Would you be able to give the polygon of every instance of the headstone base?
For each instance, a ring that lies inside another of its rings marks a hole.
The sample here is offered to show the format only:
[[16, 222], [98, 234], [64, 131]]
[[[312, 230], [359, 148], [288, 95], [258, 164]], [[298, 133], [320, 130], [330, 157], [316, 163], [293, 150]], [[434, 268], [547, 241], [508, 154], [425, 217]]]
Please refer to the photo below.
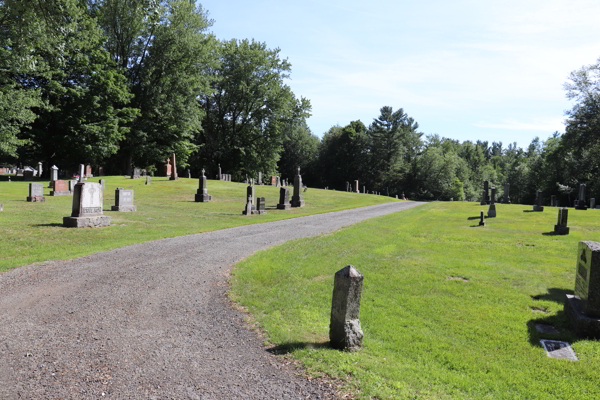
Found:
[[51, 191], [50, 195], [53, 196], [61, 196], [72, 195], [72, 192], [70, 191]]
[[198, 202], [208, 202], [212, 200], [212, 195], [208, 194], [196, 194], [195, 197], [195, 201]]
[[479, 226], [485, 226], [485, 224], [486, 226], [485, 221], [480, 221], [479, 224]]
[[538, 212], [543, 212], [544, 210], [544, 206], [538, 206], [534, 205], [533, 207], [533, 211]]
[[80, 217], [63, 217], [63, 225], [66, 227], [80, 228], [87, 227], [102, 227], [111, 225], [111, 216], [101, 215], [100, 216]]
[[30, 197], [28, 196], [26, 201], [29, 202], [45, 202], [45, 196], [36, 196]]
[[575, 209], [580, 210], [587, 210], [588, 208], [588, 206], [586, 205], [579, 205], [575, 206]]
[[287, 210], [291, 209], [291, 204], [287, 203], [288, 204], [277, 204], [277, 209], [283, 210]]
[[496, 217], [496, 209], [495, 204], [490, 204], [488, 211], [488, 218], [492, 218]]
[[570, 230], [570, 228], [565, 226], [559, 225], [555, 225], [554, 228], [554, 233], [558, 235], [568, 235]]
[[123, 205], [121, 206], [111, 206], [111, 211], [128, 212], [136, 211], [136, 206], [134, 205]]
[[582, 308], [581, 300], [578, 296], [567, 294], [565, 300], [564, 311], [574, 330], [580, 337], [600, 338], [600, 319], [588, 317], [583, 313]]
[[170, 177], [169, 180], [179, 180], [179, 177]]
[[292, 198], [291, 205], [291, 207], [303, 207], [305, 205], [305, 201], [302, 199], [296, 199]]

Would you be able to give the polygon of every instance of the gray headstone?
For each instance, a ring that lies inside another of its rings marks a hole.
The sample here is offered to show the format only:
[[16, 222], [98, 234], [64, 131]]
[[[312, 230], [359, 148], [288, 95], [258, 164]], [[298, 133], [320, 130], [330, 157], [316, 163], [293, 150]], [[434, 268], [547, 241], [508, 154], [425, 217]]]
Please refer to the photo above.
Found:
[[562, 359], [566, 359], [574, 361], [578, 361], [576, 354], [572, 348], [572, 346], [567, 342], [554, 340], [540, 339], [540, 342], [545, 350], [547, 351], [547, 355], [552, 358]]
[[590, 198], [590, 208], [595, 209], [596, 207], [596, 202], [595, 198]]
[[145, 184], [147, 185], [151, 185], [152, 183], [152, 176], [147, 175], [146, 178], [146, 180]]
[[291, 208], [291, 204], [289, 202], [289, 189], [286, 187], [281, 187], [280, 190], [280, 197], [279, 204], [277, 204], [277, 209], [281, 209], [285, 210]]
[[356, 269], [352, 265], [348, 265], [335, 274], [332, 301], [330, 328], [329, 334], [331, 346], [335, 348], [353, 351], [362, 348], [364, 335], [360, 325], [360, 305], [364, 276]]
[[366, 194], [366, 186], [363, 186], [363, 194]]
[[542, 212], [543, 212], [544, 208], [542, 205], [542, 191], [538, 190], [537, 192], [536, 190], [536, 203], [533, 207], [533, 211]]
[[141, 177], [141, 169], [139, 168], [133, 168], [132, 170], [131, 179], [140, 179]]
[[355, 193], [360, 193], [359, 186], [359, 181], [357, 180], [353, 181], [355, 182]]
[[303, 207], [304, 205], [304, 199], [302, 193], [302, 186], [303, 188], [302, 182], [302, 178], [300, 174], [300, 167], [297, 167], [297, 173], [294, 179], [294, 191], [291, 203], [292, 208], [293, 207]]
[[218, 169], [217, 180], [222, 180], [222, 173], [220, 165], [220, 162], [218, 165]]
[[121, 187], [115, 190], [115, 205], [111, 207], [111, 211], [127, 212], [136, 211], [136, 207], [134, 204], [134, 189], [125, 189]]
[[83, 182], [79, 182], [75, 187], [73, 195], [73, 202], [72, 213], [70, 217], [63, 217], [63, 223], [65, 227], [94, 227], [109, 226], [112, 218], [103, 214], [103, 192], [99, 183]]
[[38, 162], [37, 174], [39, 178], [40, 176], [41, 178], [43, 170], [42, 166], [42, 162]]
[[568, 209], [566, 208], [559, 208], [558, 211], [557, 223], [554, 228], [555, 235], [556, 234], [561, 235], [565, 235], [569, 234], [569, 232], [570, 228], [566, 225], [568, 225]]
[[101, 185], [103, 192], [105, 189], [105, 179], [101, 179], [100, 178], [99, 183]]
[[54, 164], [51, 168], [51, 181], [55, 181], [58, 180], [58, 166], [57, 168]]
[[206, 170], [202, 169], [201, 176], [199, 180], [199, 187], [195, 196], [195, 201], [198, 202], [208, 202], [212, 200], [212, 195], [208, 194], [207, 185], [207, 178], [205, 175], [205, 171]]
[[85, 166], [84, 164], [80, 164], [79, 169], [79, 182], [82, 183], [85, 181]]
[[577, 264], [576, 272], [575, 293], [581, 300], [583, 308], [583, 313], [589, 317], [594, 318], [600, 318], [600, 243], [592, 241], [579, 241]]
[[509, 183], [505, 183], [504, 186], [503, 203], [505, 204], [509, 204], [511, 203], [509, 193], [510, 189], [510, 185]]
[[36, 183], [30, 183], [29, 186], [29, 195], [26, 200], [28, 202], [43, 202], [45, 201], [44, 192], [44, 185], [41, 183]]

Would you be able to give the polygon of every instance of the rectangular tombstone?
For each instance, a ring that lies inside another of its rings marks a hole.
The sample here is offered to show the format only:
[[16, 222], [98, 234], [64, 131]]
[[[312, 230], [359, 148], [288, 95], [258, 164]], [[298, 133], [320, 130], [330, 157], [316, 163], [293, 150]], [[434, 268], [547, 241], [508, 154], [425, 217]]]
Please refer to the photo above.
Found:
[[367, 193], [366, 188], [366, 186], [363, 186], [363, 194], [366, 194]]
[[258, 175], [258, 184], [261, 185], [263, 184], [262, 172], [259, 172]]
[[583, 309], [583, 313], [589, 317], [600, 318], [600, 243], [592, 241], [580, 241], [578, 248], [575, 289], [575, 295], [581, 299]]
[[104, 176], [104, 169], [103, 167], [99, 167], [98, 170], [98, 176]]
[[103, 192], [99, 183], [83, 182], [79, 182], [75, 187], [73, 198], [72, 213], [70, 217], [63, 217], [63, 225], [67, 227], [94, 227], [109, 226], [112, 218], [103, 214]]
[[356, 193], [360, 193], [359, 186], [359, 180], [355, 180], [354, 183], [355, 181], [355, 188], [354, 192]]
[[502, 204], [509, 204], [511, 203], [509, 193], [510, 189], [510, 185], [509, 183], [505, 183], [504, 186], [504, 191]]
[[551, 205], [552, 207], [556, 207], [556, 195], [551, 195]]
[[280, 190], [280, 197], [279, 204], [277, 204], [277, 209], [287, 210], [291, 208], [291, 204], [289, 202], [289, 189], [286, 187], [281, 187]]
[[544, 207], [542, 205], [542, 191], [538, 190], [536, 193], [536, 203], [533, 207], [533, 211], [539, 212], [543, 212], [544, 211]]
[[170, 163], [170, 159], [167, 159], [167, 163], [164, 166], [164, 176], [170, 176], [172, 171], [172, 167]]
[[565, 235], [569, 234], [570, 228], [566, 225], [568, 225], [568, 209], [566, 208], [559, 208], [558, 212], [557, 223], [554, 227], [554, 230], [555, 234], [561, 235]]
[[92, 169], [91, 165], [87, 165], [85, 169], [85, 176], [88, 177], [93, 177]]
[[266, 207], [266, 201], [264, 197], [258, 197], [255, 209], [256, 208], [253, 212], [253, 214], [257, 214], [261, 215], [263, 214], [267, 214]]
[[32, 180], [34, 175], [34, 171], [30, 170], [24, 170], [23, 173], [23, 179], [24, 181], [28, 181]]
[[41, 183], [30, 183], [29, 186], [29, 195], [26, 200], [28, 202], [45, 202], [44, 191], [44, 185]]
[[134, 204], [134, 190], [130, 189], [118, 188], [115, 191], [115, 205], [111, 207], [111, 211], [127, 212], [136, 211], [136, 207]]
[[4, 204], [2, 203], [0, 203], [0, 212], [3, 212], [4, 210]]
[[277, 184], [277, 177], [275, 176], [271, 176], [271, 184], [272, 186], [276, 186]]
[[586, 185], [584, 184], [580, 184], [579, 191], [579, 197], [576, 204], [575, 208], [578, 210], [587, 210], [588, 207], [587, 207], [585, 199], [585, 195]]
[[489, 204], [489, 181], [485, 180], [484, 183], [484, 198], [485, 204]]
[[595, 209], [596, 207], [596, 202], [595, 198], [590, 198], [590, 206], [589, 208]]
[[146, 177], [145, 185], [151, 185], [152, 183], [152, 176], [148, 175]]
[[302, 189], [302, 178], [300, 174], [300, 169], [298, 166], [297, 171], [297, 173], [294, 179], [294, 190], [292, 199], [291, 204], [292, 207], [303, 207], [304, 205], [304, 201]]
[[51, 191], [50, 195], [53, 196], [59, 196], [70, 195], [73, 193], [69, 190], [69, 186], [67, 181], [63, 180], [55, 180], [57, 181], [53, 181], [53, 191]]
[[141, 169], [139, 168], [133, 168], [132, 171], [131, 175], [131, 179], [140, 179], [141, 177]]
[[352, 351], [358, 350], [362, 347], [364, 335], [360, 325], [360, 303], [363, 286], [364, 276], [356, 269], [351, 264], [335, 273], [330, 324], [330, 329], [329, 333], [331, 346], [334, 348]]

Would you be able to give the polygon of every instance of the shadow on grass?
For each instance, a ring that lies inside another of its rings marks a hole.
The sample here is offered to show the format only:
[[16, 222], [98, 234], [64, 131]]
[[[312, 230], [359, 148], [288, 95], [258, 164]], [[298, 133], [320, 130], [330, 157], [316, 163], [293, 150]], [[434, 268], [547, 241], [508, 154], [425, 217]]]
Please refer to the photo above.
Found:
[[547, 236], [563, 236], [565, 235], [560, 235], [557, 233], [553, 231], [549, 231], [551, 232], [546, 232], [542, 233], [542, 235]]
[[481, 227], [485, 227], [485, 225], [472, 225], [469, 227], [476, 227], [474, 228]]
[[45, 227], [61, 227], [64, 225], [61, 223], [51, 223], [47, 224], [38, 224], [32, 225], [30, 226]]
[[[536, 300], [540, 300], [553, 301], [563, 306], [567, 294], [573, 294], [573, 290], [568, 290], [557, 288], [549, 288], [547, 293], [531, 296], [534, 301], [531, 307], [532, 313], [538, 314], [538, 317], [532, 319], [527, 322], [529, 341], [531, 345], [541, 347], [540, 339], [544, 339], [566, 341], [572, 344], [579, 339], [572, 329], [563, 309], [556, 312], [556, 314], [544, 316], [544, 313], [549, 313], [546, 307], [534, 305]], [[540, 325], [543, 331], [541, 332], [537, 329], [536, 325]]]
[[537, 212], [541, 212], [543, 211], [528, 210], [523, 210], [523, 212], [528, 213]]
[[468, 217], [467, 219], [469, 220], [473, 220], [480, 219], [480, 216], [475, 216], [477, 217]]
[[319, 343], [299, 342], [295, 342], [287, 343], [275, 346], [271, 348], [267, 349], [268, 352], [275, 355], [281, 355], [288, 354], [296, 350], [308, 348], [317, 349], [327, 348], [331, 348], [329, 340], [326, 342]]

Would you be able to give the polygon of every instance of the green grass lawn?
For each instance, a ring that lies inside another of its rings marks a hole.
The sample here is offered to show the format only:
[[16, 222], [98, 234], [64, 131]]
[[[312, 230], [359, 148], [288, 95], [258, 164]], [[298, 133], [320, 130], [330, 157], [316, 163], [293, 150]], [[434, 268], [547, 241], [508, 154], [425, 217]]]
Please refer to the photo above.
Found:
[[[178, 181], [170, 181], [165, 177], [154, 177], [152, 185], [146, 186], [144, 179], [111, 176], [105, 177], [104, 214], [112, 216], [112, 227], [76, 229], [62, 227], [63, 217], [71, 215], [72, 196], [49, 197], [50, 189], [45, 187], [46, 203], [30, 203], [25, 201], [28, 194], [28, 182], [0, 182], [0, 203], [4, 203], [4, 212], [0, 212], [0, 271], [32, 263], [50, 260], [73, 258], [101, 251], [156, 239], [185, 235], [249, 224], [263, 222], [376, 204], [397, 200], [388, 197], [311, 189], [304, 193], [306, 204], [302, 209], [278, 210], [275, 207], [279, 200], [279, 188], [271, 186], [257, 186], [257, 196], [266, 198], [267, 215], [241, 216], [246, 200], [246, 184], [221, 181], [208, 181], [208, 191], [213, 197], [213, 201], [208, 203], [197, 203], [193, 200], [200, 180], [183, 178]], [[137, 212], [111, 212], [117, 186], [134, 189]], [[98, 182], [99, 178], [90, 178], [89, 182]]]
[[[232, 297], [247, 308], [276, 350], [296, 356], [315, 376], [325, 374], [345, 382], [345, 390], [363, 399], [600, 399], [600, 342], [575, 337], [563, 314], [563, 297], [574, 289], [578, 241], [584, 240], [600, 241], [600, 210], [569, 210], [570, 236], [543, 235], [552, 231], [557, 218], [557, 208], [546, 207], [544, 212], [526, 212], [531, 206], [497, 204], [498, 217], [486, 220], [488, 226], [478, 227], [479, 210], [486, 208], [475, 203], [447, 202], [430, 204], [364, 222], [330, 235], [293, 241], [256, 254], [236, 266], [232, 280]], [[365, 337], [365, 347], [354, 354], [327, 348], [334, 272], [351, 263], [365, 275], [361, 311], [361, 322]], [[539, 343], [540, 338], [571, 341], [580, 361], [550, 359]], [[561, 334], [538, 334], [535, 323], [553, 324]]]

